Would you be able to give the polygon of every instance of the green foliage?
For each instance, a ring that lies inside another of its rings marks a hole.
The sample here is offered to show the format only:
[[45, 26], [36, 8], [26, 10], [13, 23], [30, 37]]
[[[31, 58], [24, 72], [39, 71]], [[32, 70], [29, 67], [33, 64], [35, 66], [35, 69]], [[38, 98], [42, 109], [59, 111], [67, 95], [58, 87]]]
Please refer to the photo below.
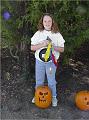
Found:
[[[73, 55], [76, 48], [80, 47], [81, 44], [86, 41], [89, 40], [89, 2], [87, 1], [75, 0], [77, 1], [61, 0], [38, 0], [22, 1], [16, 0], [18, 1], [2, 1], [1, 4], [1, 14], [2, 12], [1, 24], [2, 34], [1, 32], [2, 42], [2, 47], [8, 47], [13, 46], [16, 44], [23, 42], [28, 43], [26, 44], [30, 43], [30, 39], [33, 34], [37, 31], [37, 25], [40, 18], [43, 13], [48, 12], [52, 13], [54, 18], [58, 25], [61, 33], [63, 36], [66, 42], [65, 45], [64, 62], [66, 61], [67, 64], [68, 58], [69, 58]], [[6, 21], [3, 17], [3, 13], [6, 9], [8, 11], [11, 13], [11, 17], [10, 19]]]

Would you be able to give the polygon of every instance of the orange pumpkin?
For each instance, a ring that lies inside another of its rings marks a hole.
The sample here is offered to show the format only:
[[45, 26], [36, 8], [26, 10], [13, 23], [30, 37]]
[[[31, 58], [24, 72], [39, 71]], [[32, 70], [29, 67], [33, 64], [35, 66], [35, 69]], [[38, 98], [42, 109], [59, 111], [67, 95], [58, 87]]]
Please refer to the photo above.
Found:
[[81, 91], [77, 93], [75, 97], [75, 102], [77, 107], [82, 110], [89, 110], [89, 91]]
[[39, 86], [36, 88], [35, 95], [35, 103], [38, 107], [42, 108], [46, 108], [50, 106], [52, 98], [52, 96], [50, 88], [47, 86]]

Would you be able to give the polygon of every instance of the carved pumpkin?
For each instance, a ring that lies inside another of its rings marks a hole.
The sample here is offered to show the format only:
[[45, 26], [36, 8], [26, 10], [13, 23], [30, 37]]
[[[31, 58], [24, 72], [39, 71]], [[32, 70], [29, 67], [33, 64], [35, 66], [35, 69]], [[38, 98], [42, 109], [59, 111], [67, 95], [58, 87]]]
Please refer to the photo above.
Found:
[[82, 110], [89, 110], [89, 91], [81, 91], [77, 93], [75, 97], [75, 102], [77, 107]]
[[50, 106], [52, 98], [51, 91], [49, 87], [47, 86], [39, 86], [36, 88], [35, 95], [35, 103], [38, 107], [42, 108], [46, 108]]

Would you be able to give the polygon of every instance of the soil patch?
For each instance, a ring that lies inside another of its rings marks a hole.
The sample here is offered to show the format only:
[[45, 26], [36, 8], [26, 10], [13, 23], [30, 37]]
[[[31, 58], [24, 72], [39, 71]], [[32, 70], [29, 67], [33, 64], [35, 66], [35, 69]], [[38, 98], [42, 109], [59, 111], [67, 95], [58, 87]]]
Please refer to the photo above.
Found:
[[[89, 111], [82, 111], [77, 108], [75, 104], [75, 95], [78, 91], [83, 90], [89, 90], [89, 58], [87, 57], [85, 59], [84, 55], [80, 57], [84, 58], [81, 61], [77, 53], [75, 59], [74, 58], [70, 59], [69, 64], [68, 66], [63, 66], [58, 68], [56, 76], [57, 80], [57, 89], [58, 97], [57, 95], [58, 101], [58, 105], [59, 106], [55, 107], [50, 106], [49, 108], [45, 109], [41, 109], [37, 107], [33, 104], [31, 102], [32, 99], [34, 94], [34, 90], [35, 84], [34, 75], [33, 75], [28, 79], [24, 79], [23, 75], [21, 73], [21, 65], [19, 64], [9, 56], [4, 58], [3, 56], [2, 61], [2, 69], [1, 74], [2, 72], [1, 89], [1, 119], [4, 120], [12, 120], [16, 119], [17, 120], [22, 119], [20, 120], [27, 119], [41, 119], [41, 120], [49, 119], [72, 120], [76, 120], [74, 119], [83, 120], [89, 120]], [[87, 54], [84, 50], [84, 52], [87, 55], [85, 56], [89, 56], [89, 50]], [[82, 50], [81, 48], [80, 52]]]

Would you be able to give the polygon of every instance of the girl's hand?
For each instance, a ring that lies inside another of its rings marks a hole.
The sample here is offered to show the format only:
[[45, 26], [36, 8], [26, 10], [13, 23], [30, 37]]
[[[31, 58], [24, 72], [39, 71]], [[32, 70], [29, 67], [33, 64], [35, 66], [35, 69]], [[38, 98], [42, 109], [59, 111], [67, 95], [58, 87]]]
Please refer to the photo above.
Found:
[[42, 43], [44, 47], [48, 46], [49, 42], [48, 40], [44, 40]]

